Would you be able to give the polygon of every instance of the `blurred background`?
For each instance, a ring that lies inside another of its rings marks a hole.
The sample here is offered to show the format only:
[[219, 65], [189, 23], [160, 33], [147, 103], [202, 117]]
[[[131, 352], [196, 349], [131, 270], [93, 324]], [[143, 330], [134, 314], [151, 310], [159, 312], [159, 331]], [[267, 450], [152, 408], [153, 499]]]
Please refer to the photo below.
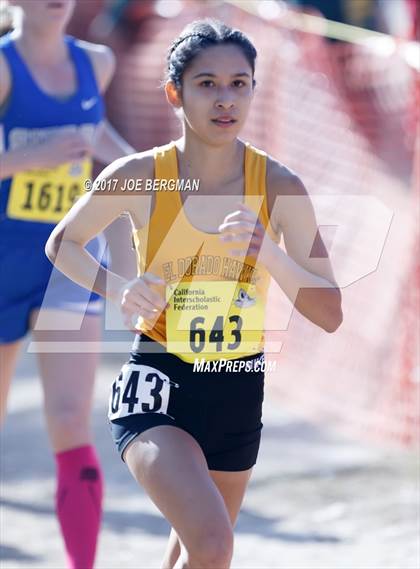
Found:
[[[79, 0], [68, 32], [78, 37], [111, 46], [117, 57], [117, 70], [106, 98], [109, 122], [139, 151], [168, 142], [180, 135], [179, 125], [161, 89], [167, 47], [189, 21], [210, 15], [248, 33], [257, 48], [256, 95], [243, 137], [297, 172], [313, 197], [319, 218], [338, 217], [348, 230], [339, 232], [335, 223], [319, 227], [332, 257], [344, 272], [354, 263], [368, 270], [343, 284], [344, 323], [334, 335], [325, 334], [295, 312], [291, 313], [277, 286], [270, 291], [267, 339], [276, 347], [268, 357], [278, 364], [267, 380], [266, 436], [261, 459], [238, 527], [240, 535], [235, 567], [410, 569], [419, 567], [417, 454], [420, 437], [418, 326], [420, 280], [419, 225], [420, 144], [419, 135], [420, 4], [415, 0], [236, 0]], [[111, 491], [99, 567], [156, 567], [167, 530], [143, 497], [133, 501], [139, 493], [119, 462], [104, 426], [106, 390], [125, 355], [105, 353], [103, 359], [96, 415], [99, 448], [109, 465], [108, 480]], [[57, 567], [60, 553], [51, 540], [48, 556], [37, 540], [31, 554], [22, 554], [17, 531], [25, 515], [48, 516], [48, 507], [41, 503], [24, 509], [35, 488], [19, 486], [16, 470], [22, 451], [16, 440], [35, 428], [35, 397], [29, 404], [22, 400], [17, 386], [11, 401], [11, 415], [2, 440], [3, 534], [8, 536], [2, 550], [4, 567]], [[129, 223], [121, 218], [108, 231], [114, 270], [127, 275], [134, 272], [134, 259], [129, 252]], [[378, 227], [378, 200], [391, 215], [377, 258], [371, 259], [371, 235]], [[51, 464], [41, 457], [43, 435], [39, 434], [39, 449], [31, 448], [39, 479], [38, 496], [48, 497], [49, 487], [45, 485]], [[34, 367], [29, 355], [19, 371], [23, 381], [33, 381]], [[280, 331], [270, 316], [282, 313], [285, 325]], [[53, 515], [42, 531], [43, 541], [54, 523]], [[1, 19], [4, 30], [10, 25], [5, 11]], [[371, 198], [364, 201], [339, 199], [351, 196]]]
[[[394, 215], [376, 272], [344, 289], [345, 322], [336, 335], [327, 336], [297, 314], [293, 314], [286, 333], [277, 335], [283, 342], [280, 371], [272, 382], [281, 400], [322, 419], [337, 419], [341, 426], [375, 434], [395, 444], [411, 444], [419, 438], [418, 379], [418, 356], [416, 352], [415, 315], [419, 292], [419, 272], [416, 250], [419, 238], [415, 202], [415, 148], [418, 100], [420, 52], [414, 40], [419, 31], [419, 4], [414, 0], [334, 0], [221, 2], [212, 0], [81, 0], [78, 4], [69, 33], [110, 45], [118, 57], [117, 71], [108, 93], [108, 116], [115, 127], [138, 151], [161, 145], [180, 135], [180, 126], [160, 87], [163, 76], [167, 48], [186, 23], [208, 15], [219, 18], [249, 34], [258, 49], [257, 92], [243, 138], [261, 148], [300, 174], [311, 195], [359, 195], [379, 198]], [[340, 259], [371, 254], [356, 247], [365, 224], [376, 222], [357, 210], [362, 202], [347, 204], [346, 221], [353, 226], [353, 234], [334, 232], [332, 227], [321, 227], [324, 238]], [[117, 246], [114, 258], [126, 271], [127, 259], [121, 259], [121, 251], [129, 248]], [[276, 286], [270, 303], [274, 306], [282, 302]], [[114, 234], [121, 235], [121, 222]], [[343, 397], [347, 403], [343, 414]]]

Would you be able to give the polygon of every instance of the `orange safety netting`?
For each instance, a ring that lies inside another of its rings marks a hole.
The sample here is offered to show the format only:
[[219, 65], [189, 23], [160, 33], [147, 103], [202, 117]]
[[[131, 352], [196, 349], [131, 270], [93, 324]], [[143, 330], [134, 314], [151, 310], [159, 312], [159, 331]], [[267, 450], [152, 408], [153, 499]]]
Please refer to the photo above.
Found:
[[[419, 294], [419, 265], [414, 262], [415, 240], [418, 236], [413, 215], [412, 173], [415, 124], [415, 73], [397, 54], [379, 55], [364, 47], [326, 40], [311, 34], [283, 29], [280, 22], [268, 22], [230, 5], [214, 8], [193, 1], [188, 8], [174, 18], [150, 17], [140, 30], [136, 41], [128, 44], [117, 28], [109, 40], [118, 53], [118, 68], [108, 97], [109, 111], [113, 124], [139, 150], [166, 143], [180, 134], [179, 124], [158, 86], [163, 77], [166, 49], [187, 22], [206, 15], [215, 16], [241, 29], [251, 37], [258, 50], [256, 95], [247, 125], [242, 136], [297, 172], [313, 196], [345, 196], [354, 195], [377, 198], [393, 213], [392, 223], [384, 237], [379, 263], [365, 276], [343, 288], [344, 323], [334, 335], [326, 334], [294, 311], [286, 330], [277, 330], [279, 320], [288, 320], [289, 307], [278, 287], [273, 283], [270, 294], [267, 339], [283, 341], [282, 352], [268, 355], [280, 363], [268, 380], [270, 392], [279, 402], [279, 414], [287, 407], [309, 417], [335, 424], [354, 434], [379, 438], [390, 444], [408, 444], [419, 440], [419, 384], [414, 372], [418, 365], [416, 353], [416, 310]], [[334, 208], [347, 208], [339, 214], [353, 230], [342, 233], [326, 226], [320, 230], [333, 254], [332, 259], [344, 269], [354, 263], [368, 266], [368, 247], [360, 246], [360, 235], [370, 236], [377, 228], [374, 208], [366, 214], [365, 207], [356, 202], [350, 204], [334, 199], [328, 207], [334, 219]]]

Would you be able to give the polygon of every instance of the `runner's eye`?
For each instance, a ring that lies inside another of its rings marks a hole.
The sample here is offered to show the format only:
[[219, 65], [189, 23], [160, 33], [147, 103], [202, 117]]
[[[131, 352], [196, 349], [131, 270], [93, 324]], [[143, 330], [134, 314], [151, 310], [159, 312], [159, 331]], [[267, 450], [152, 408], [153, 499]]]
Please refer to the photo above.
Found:
[[206, 88], [215, 86], [214, 81], [210, 80], [205, 80], [201, 82], [200, 81], [199, 85]]
[[234, 81], [233, 82], [233, 86], [236, 87], [240, 88], [241, 87], [245, 86], [247, 84], [242, 80], [236, 80]]

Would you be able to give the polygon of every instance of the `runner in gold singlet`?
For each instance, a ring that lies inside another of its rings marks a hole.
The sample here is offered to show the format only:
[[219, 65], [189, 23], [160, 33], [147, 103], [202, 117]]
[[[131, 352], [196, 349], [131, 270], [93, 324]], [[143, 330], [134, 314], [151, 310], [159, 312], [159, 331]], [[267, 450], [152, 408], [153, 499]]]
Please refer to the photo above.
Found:
[[[143, 319], [138, 322], [138, 328], [153, 339], [165, 345], [171, 353], [176, 353], [182, 360], [193, 363], [198, 356], [204, 356], [208, 359], [232, 359], [261, 352], [263, 348], [263, 330], [265, 303], [270, 276], [267, 270], [251, 256], [231, 257], [229, 244], [221, 241], [218, 233], [203, 232], [193, 225], [184, 211], [181, 191], [163, 191], [165, 186], [170, 187], [169, 181], [179, 179], [176, 148], [173, 142], [167, 146], [155, 150], [155, 178], [162, 190], [156, 193], [155, 204], [152, 217], [149, 223], [133, 234], [139, 261], [139, 275], [147, 270], [165, 281], [168, 309], [160, 314], [159, 319], [153, 323]], [[266, 155], [247, 144], [244, 148], [244, 202], [259, 214], [264, 227], [268, 227], [271, 235], [276, 238], [269, 226], [269, 219], [265, 197]], [[230, 196], [221, 196], [221, 207]]]
[[[95, 282], [94, 290], [119, 304], [128, 327], [136, 317], [137, 334], [130, 358], [112, 385], [108, 412], [113, 436], [124, 462], [172, 526], [162, 568], [229, 568], [233, 552], [233, 529], [258, 452], [262, 426], [261, 417], [264, 392], [264, 316], [268, 284], [271, 276], [303, 315], [329, 333], [335, 331], [342, 321], [341, 299], [307, 193], [299, 178], [272, 158], [237, 138], [248, 114], [254, 92], [255, 48], [244, 34], [221, 23], [207, 20], [190, 23], [169, 49], [166, 97], [182, 121], [183, 137], [170, 144], [115, 162], [98, 177], [95, 191], [81, 199], [53, 231], [46, 250], [58, 268], [83, 287]], [[138, 278], [129, 282], [101, 267], [84, 249], [85, 243], [123, 212], [129, 212], [139, 262]], [[287, 253], [277, 245], [282, 234]]]

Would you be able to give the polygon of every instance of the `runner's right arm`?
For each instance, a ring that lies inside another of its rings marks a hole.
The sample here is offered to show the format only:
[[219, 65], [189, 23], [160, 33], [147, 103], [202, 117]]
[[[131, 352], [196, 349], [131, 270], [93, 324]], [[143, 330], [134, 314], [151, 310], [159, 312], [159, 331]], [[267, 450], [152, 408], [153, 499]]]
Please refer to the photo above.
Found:
[[[156, 285], [164, 285], [163, 281], [154, 275], [146, 274], [140, 278], [129, 281], [101, 266], [85, 249], [85, 245], [94, 237], [101, 232], [122, 213], [128, 212], [135, 221], [138, 209], [148, 206], [146, 196], [128, 194], [121, 190], [125, 185], [126, 180], [135, 178], [144, 179], [150, 176], [150, 156], [136, 155], [122, 158], [114, 162], [103, 171], [94, 183], [93, 190], [80, 199], [54, 229], [46, 245], [46, 254], [56, 267], [76, 283], [105, 297], [121, 305], [127, 324], [132, 314], [150, 317], [153, 312], [164, 310], [166, 303], [161, 296], [149, 287]], [[108, 192], [100, 188], [111, 188]]]

